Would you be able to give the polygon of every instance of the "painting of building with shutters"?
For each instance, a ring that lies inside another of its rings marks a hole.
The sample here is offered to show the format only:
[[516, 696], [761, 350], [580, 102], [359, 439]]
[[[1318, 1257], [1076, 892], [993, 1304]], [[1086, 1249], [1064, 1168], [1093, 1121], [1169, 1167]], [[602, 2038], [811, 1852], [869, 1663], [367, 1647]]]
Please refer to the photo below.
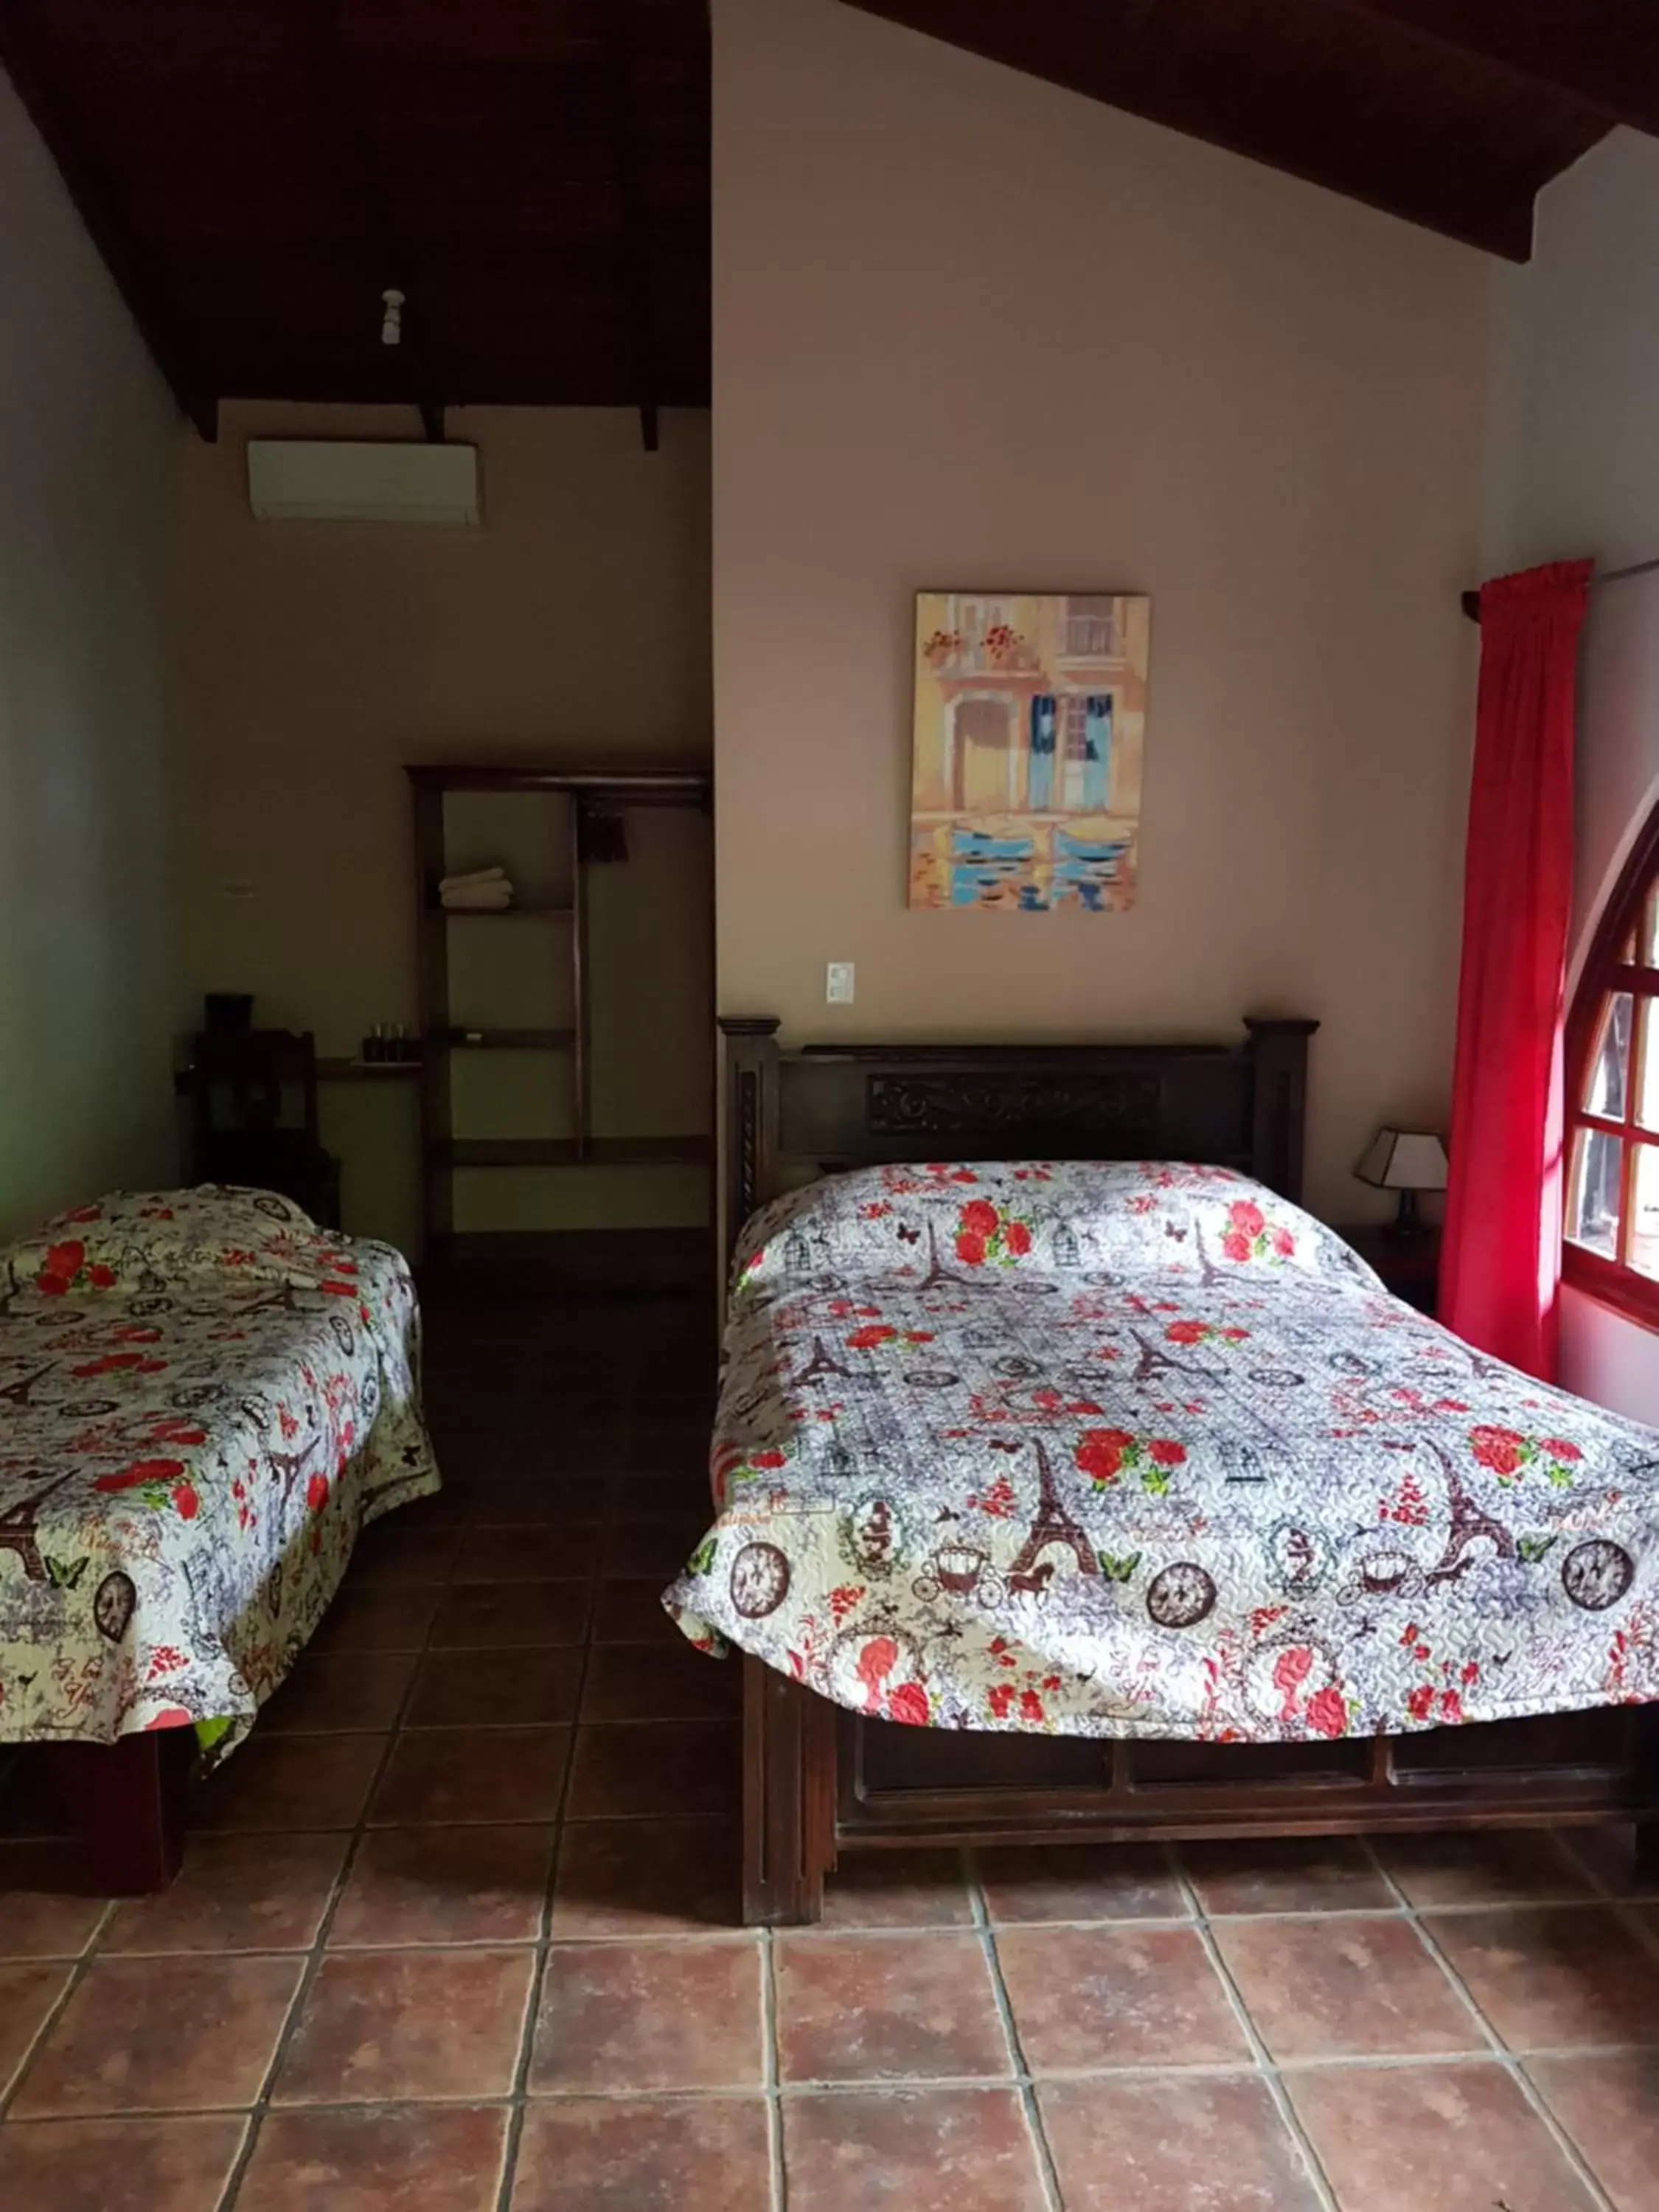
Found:
[[1135, 902], [1151, 600], [1130, 595], [922, 592], [918, 594], [909, 905], [922, 908], [1122, 911]]

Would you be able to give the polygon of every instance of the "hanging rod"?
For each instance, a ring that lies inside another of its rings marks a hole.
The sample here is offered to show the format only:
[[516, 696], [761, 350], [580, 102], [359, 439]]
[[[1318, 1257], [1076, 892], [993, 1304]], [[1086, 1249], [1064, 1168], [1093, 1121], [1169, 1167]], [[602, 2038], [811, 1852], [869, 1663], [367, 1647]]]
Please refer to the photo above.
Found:
[[[1659, 557], [1594, 574], [1589, 580], [1593, 588], [1659, 571]], [[1468, 589], [1461, 595], [1461, 606], [1467, 617], [1478, 624], [1480, 621], [1480, 591]]]

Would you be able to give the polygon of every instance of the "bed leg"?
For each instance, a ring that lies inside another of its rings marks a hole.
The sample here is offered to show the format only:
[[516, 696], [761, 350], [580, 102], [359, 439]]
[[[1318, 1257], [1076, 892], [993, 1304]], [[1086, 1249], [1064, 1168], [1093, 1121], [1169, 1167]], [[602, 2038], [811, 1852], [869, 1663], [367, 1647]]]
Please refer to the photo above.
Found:
[[836, 1797], [836, 1741], [834, 1710], [813, 1692], [750, 1655], [744, 1655], [744, 1919], [751, 1927], [816, 1923], [821, 1913], [823, 1876], [834, 1863], [834, 1810]]
[[1636, 1734], [1633, 1752], [1639, 1800], [1644, 1809], [1637, 1814], [1633, 1830], [1633, 1876], [1645, 1885], [1659, 1879], [1659, 1706], [1649, 1705], [1636, 1717]]
[[78, 1838], [96, 1887], [110, 1895], [137, 1895], [166, 1889], [179, 1869], [183, 1849], [183, 1795], [195, 1745], [191, 1730], [184, 1729], [126, 1735], [110, 1746], [70, 1742], [46, 1746], [48, 1774]]

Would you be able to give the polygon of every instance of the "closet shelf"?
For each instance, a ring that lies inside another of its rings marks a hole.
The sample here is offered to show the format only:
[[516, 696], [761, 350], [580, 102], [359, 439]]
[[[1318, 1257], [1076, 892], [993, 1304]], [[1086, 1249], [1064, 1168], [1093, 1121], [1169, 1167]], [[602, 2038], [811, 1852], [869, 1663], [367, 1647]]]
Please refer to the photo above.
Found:
[[428, 919], [447, 920], [453, 919], [495, 921], [511, 921], [533, 917], [571, 918], [576, 910], [570, 903], [549, 901], [521, 900], [504, 908], [485, 907], [446, 907], [439, 901], [428, 901], [424, 910]]
[[453, 1026], [439, 1030], [431, 1041], [435, 1048], [454, 1050], [556, 1050], [574, 1048], [576, 1034], [573, 1028], [483, 1027]]
[[[315, 1060], [315, 1073], [319, 1081], [379, 1081], [389, 1079], [419, 1080], [424, 1071], [420, 1059], [373, 1062], [349, 1056], [322, 1056]], [[199, 1080], [198, 1071], [191, 1065], [174, 1070], [173, 1086], [176, 1094], [182, 1097], [194, 1096]]]
[[[456, 1234], [456, 1172], [466, 1169], [514, 1168], [587, 1170], [706, 1165], [714, 1158], [708, 1134], [595, 1135], [592, 989], [595, 970], [589, 947], [590, 895], [605, 861], [591, 832], [597, 818], [641, 805], [707, 808], [711, 781], [706, 770], [653, 769], [604, 773], [477, 764], [410, 767], [416, 848], [411, 889], [419, 960], [421, 1030], [428, 1041], [421, 1083], [424, 1221], [428, 1249], [441, 1249]], [[523, 895], [507, 906], [444, 906], [439, 887], [501, 838], [501, 865], [528, 878]], [[488, 835], [475, 823], [459, 851], [450, 848], [447, 799], [461, 792], [556, 801], [519, 809]], [[495, 1052], [543, 1056], [496, 1064], [497, 1107], [512, 1103], [528, 1127], [568, 1133], [536, 1136], [460, 1136], [456, 1127], [490, 1127], [475, 1091], [491, 1087], [477, 1055]], [[637, 1027], [653, 994], [616, 975], [616, 1035]], [[459, 1020], [470, 1003], [513, 1013], [550, 1012], [568, 1028]], [[450, 929], [456, 920], [557, 925], [530, 931], [510, 948], [501, 937]], [[649, 1063], [630, 1075], [642, 1102], [653, 1097]], [[613, 884], [600, 911], [618, 914], [626, 903]], [[665, 1095], [654, 1109], [664, 1119], [679, 1118], [682, 1109]], [[700, 1119], [696, 1103], [687, 1103], [685, 1119]], [[631, 1113], [649, 1115], [653, 1106], [639, 1102]], [[544, 1192], [556, 1213], [563, 1200]]]
[[594, 1136], [588, 1142], [586, 1158], [598, 1164], [708, 1164], [713, 1158], [713, 1139], [708, 1133], [688, 1133], [680, 1134], [624, 1137]]
[[582, 1158], [580, 1146], [576, 1139], [437, 1139], [428, 1146], [428, 1157], [436, 1164], [456, 1168], [537, 1167], [577, 1164]]
[[574, 1139], [443, 1139], [428, 1145], [428, 1156], [434, 1164], [455, 1168], [538, 1167], [569, 1165], [609, 1166], [707, 1164], [712, 1157], [712, 1140], [707, 1134], [688, 1133], [674, 1135], [590, 1139], [585, 1145]]

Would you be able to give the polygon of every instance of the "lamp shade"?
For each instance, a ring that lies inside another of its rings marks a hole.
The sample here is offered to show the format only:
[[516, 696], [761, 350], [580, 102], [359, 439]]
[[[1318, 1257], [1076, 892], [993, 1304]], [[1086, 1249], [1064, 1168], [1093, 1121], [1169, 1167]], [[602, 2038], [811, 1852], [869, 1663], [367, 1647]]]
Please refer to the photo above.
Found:
[[1403, 1130], [1386, 1126], [1379, 1129], [1354, 1171], [1358, 1178], [1380, 1188], [1406, 1190], [1438, 1190], [1447, 1187], [1448, 1159], [1441, 1137], [1433, 1132]]

